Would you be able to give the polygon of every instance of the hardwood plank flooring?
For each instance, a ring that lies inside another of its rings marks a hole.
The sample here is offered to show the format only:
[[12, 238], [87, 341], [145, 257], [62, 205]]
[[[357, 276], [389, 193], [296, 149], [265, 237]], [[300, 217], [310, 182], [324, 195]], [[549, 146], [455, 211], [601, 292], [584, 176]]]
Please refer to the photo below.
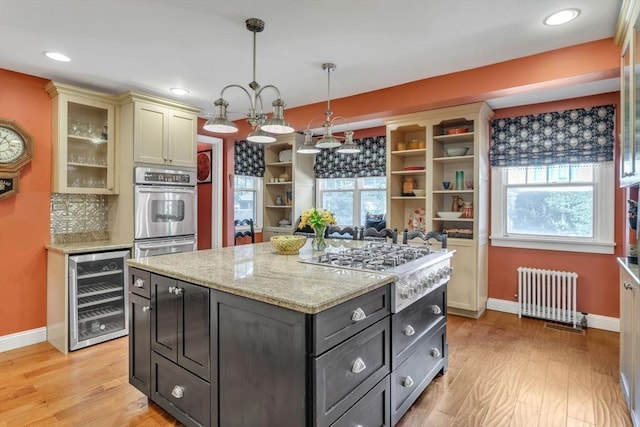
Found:
[[[544, 321], [517, 317], [511, 314], [488, 311], [478, 320], [450, 315], [448, 319], [449, 371], [444, 375], [437, 377], [399, 423], [397, 427], [457, 426], [614, 427], [632, 427], [618, 382], [619, 334], [589, 328], [584, 336], [560, 330], [544, 329]], [[46, 342], [6, 352], [0, 354], [0, 426], [165, 426], [180, 425], [168, 414], [128, 384], [128, 340], [124, 337], [64, 355]]]

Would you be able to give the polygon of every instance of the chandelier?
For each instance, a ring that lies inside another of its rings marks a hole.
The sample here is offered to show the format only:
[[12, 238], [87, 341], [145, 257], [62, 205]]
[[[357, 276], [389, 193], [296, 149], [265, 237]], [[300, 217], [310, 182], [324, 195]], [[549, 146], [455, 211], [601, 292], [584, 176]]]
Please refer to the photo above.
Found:
[[318, 139], [314, 146], [312, 131], [309, 129], [310, 121], [304, 133], [305, 140], [303, 144], [298, 148], [297, 152], [303, 154], [317, 154], [323, 149], [334, 148], [338, 147], [336, 151], [340, 153], [358, 153], [362, 150], [353, 143], [353, 132], [349, 128], [347, 123], [347, 129], [344, 133], [346, 142], [342, 143], [332, 133], [332, 127], [335, 120], [344, 118], [340, 116], [332, 117], [333, 113], [330, 104], [331, 100], [330, 91], [330, 76], [331, 72], [336, 70], [336, 65], [333, 63], [324, 63], [321, 68], [327, 72], [327, 108], [324, 114], [325, 117], [322, 125], [323, 131], [322, 136]]
[[[294, 132], [294, 128], [284, 119], [284, 110], [285, 104], [281, 97], [279, 89], [273, 85], [260, 86], [256, 80], [256, 33], [264, 31], [264, 21], [257, 18], [250, 18], [245, 21], [247, 30], [253, 32], [253, 80], [249, 85], [250, 91], [237, 84], [226, 85], [221, 91], [219, 98], [214, 101], [215, 116], [207, 121], [203, 127], [207, 131], [218, 133], [233, 133], [238, 131], [238, 127], [227, 118], [227, 108], [229, 104], [223, 97], [225, 91], [233, 87], [241, 89], [249, 98], [250, 104], [247, 116], [247, 121], [254, 131], [247, 136], [248, 141], [260, 143], [268, 143], [276, 141], [274, 134], [288, 134]], [[273, 110], [272, 118], [268, 118], [262, 111], [262, 92], [268, 88], [276, 92], [276, 99], [272, 102]]]

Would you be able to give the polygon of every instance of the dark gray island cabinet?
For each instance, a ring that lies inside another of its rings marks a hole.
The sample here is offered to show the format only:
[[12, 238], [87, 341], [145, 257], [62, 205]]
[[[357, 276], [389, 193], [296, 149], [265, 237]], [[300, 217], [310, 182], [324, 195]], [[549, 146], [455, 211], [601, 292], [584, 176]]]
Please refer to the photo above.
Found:
[[264, 427], [393, 426], [437, 374], [445, 372], [447, 364], [446, 329], [446, 286], [398, 315], [391, 315], [389, 283], [316, 313], [307, 313], [130, 267], [130, 383], [185, 425], [232, 427]]

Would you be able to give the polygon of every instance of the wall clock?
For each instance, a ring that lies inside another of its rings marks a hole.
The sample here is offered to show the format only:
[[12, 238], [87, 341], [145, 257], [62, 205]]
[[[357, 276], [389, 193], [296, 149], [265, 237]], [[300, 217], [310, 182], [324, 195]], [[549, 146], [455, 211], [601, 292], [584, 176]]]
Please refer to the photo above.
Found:
[[19, 124], [12, 120], [0, 119], [0, 172], [15, 172], [19, 170], [31, 160], [32, 156], [32, 138]]

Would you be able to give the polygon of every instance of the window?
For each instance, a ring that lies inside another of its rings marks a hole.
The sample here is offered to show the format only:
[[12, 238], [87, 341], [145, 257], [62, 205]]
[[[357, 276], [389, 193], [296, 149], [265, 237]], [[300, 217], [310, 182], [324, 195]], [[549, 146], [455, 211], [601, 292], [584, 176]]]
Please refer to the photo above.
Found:
[[614, 168], [612, 162], [588, 164], [573, 164], [519, 167], [492, 167], [492, 245], [514, 247], [598, 253], [613, 253], [614, 201]]
[[254, 219], [254, 229], [262, 228], [262, 178], [250, 176], [235, 175], [234, 180], [234, 220], [240, 220], [250, 218]]
[[318, 205], [329, 210], [334, 214], [339, 225], [344, 226], [351, 225], [364, 226], [366, 213], [375, 214], [386, 214], [386, 177], [368, 177], [361, 178], [317, 179], [318, 187]]

